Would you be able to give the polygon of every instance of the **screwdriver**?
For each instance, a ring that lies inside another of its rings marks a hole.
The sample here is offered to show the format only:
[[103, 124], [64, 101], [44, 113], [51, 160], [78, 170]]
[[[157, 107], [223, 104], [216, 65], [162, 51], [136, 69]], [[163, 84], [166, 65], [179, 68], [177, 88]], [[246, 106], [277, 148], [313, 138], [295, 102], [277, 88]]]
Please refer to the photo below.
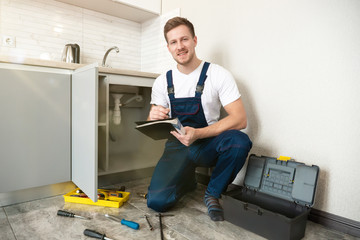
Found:
[[124, 219], [120, 220], [120, 219], [114, 216], [107, 214], [105, 214], [105, 218], [106, 217], [114, 221], [119, 222], [123, 225], [127, 226], [133, 229], [138, 230], [139, 228], [139, 224], [135, 222], [126, 220]]
[[103, 234], [102, 234], [93, 230], [87, 229], [84, 230], [84, 235], [88, 236], [89, 237], [95, 238], [103, 240], [114, 240], [105, 236], [107, 235]]
[[148, 224], [151, 231], [153, 230], [153, 227], [150, 222], [147, 215], [144, 215], [145, 218]]
[[90, 220], [90, 218], [87, 218], [82, 216], [76, 215], [73, 213], [62, 210], [58, 210], [57, 215], [60, 216], [75, 218], [79, 218], [83, 219]]

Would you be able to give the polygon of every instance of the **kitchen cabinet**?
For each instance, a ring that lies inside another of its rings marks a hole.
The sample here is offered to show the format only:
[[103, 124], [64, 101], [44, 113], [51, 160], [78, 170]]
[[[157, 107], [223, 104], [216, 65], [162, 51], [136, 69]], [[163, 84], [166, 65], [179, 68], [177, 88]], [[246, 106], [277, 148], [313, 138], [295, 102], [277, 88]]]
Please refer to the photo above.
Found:
[[49, 71], [36, 71], [21, 69], [2, 68], [0, 65], [0, 109], [1, 113], [0, 126], [0, 159], [1, 163], [0, 172], [0, 192], [6, 192], [63, 182], [70, 181], [71, 177], [70, 172], [71, 151], [70, 138], [70, 123], [71, 119], [70, 112], [70, 74], [64, 73], [56, 73]]
[[[149, 111], [151, 90], [154, 78], [141, 77], [117, 74], [99, 73], [99, 68], [95, 64], [76, 69], [72, 75], [72, 181], [88, 195], [93, 201], [97, 201], [98, 176], [119, 172], [124, 172], [136, 169], [140, 169], [148, 167], [153, 167], [161, 156], [163, 145], [147, 137], [136, 130], [134, 121], [146, 119]], [[120, 125], [115, 125], [110, 117], [114, 103], [114, 99], [112, 94], [122, 94], [121, 119]], [[132, 99], [140, 95], [141, 101], [129, 101]]]
[[159, 16], [161, 12], [161, 0], [56, 0], [58, 1], [73, 5], [95, 11], [103, 13], [117, 17], [140, 23], [155, 17]]
[[160, 14], [161, 10], [161, 0], [113, 0], [116, 2], [126, 4], [130, 6], [133, 6], [140, 9], [158, 14]]
[[[138, 72], [98, 67], [98, 64], [87, 65], [73, 70], [69, 69], [58, 68], [59, 63], [55, 63], [53, 68], [49, 62], [45, 62], [49, 67], [30, 66], [19, 64], [0, 63], [0, 108], [1, 114], [0, 157], [1, 161], [0, 176], [0, 192], [7, 192], [71, 181], [79, 187], [95, 201], [97, 200], [98, 176], [123, 173], [127, 174], [134, 171], [153, 168], [162, 154], [163, 146], [160, 141], [154, 141], [134, 129], [136, 121], [146, 119], [150, 108], [150, 100], [151, 90], [156, 74]], [[121, 125], [116, 125], [112, 119], [115, 104], [113, 94], [121, 94]], [[73, 67], [72, 63], [67, 67]]]

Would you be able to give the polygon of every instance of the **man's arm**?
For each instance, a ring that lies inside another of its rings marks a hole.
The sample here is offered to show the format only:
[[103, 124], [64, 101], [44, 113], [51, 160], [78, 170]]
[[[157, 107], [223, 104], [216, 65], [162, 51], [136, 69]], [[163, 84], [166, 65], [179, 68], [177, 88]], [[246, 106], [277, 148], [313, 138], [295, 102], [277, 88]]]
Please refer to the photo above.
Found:
[[241, 97], [233, 102], [225, 106], [224, 108], [228, 115], [224, 118], [213, 124], [204, 128], [200, 128], [195, 130], [196, 134], [195, 135], [197, 139], [211, 137], [216, 136], [225, 131], [228, 130], [234, 129], [239, 130], [246, 128], [247, 124], [247, 119], [245, 110]]
[[212, 137], [216, 136], [225, 131], [233, 129], [240, 130], [246, 128], [247, 124], [247, 119], [245, 109], [241, 99], [241, 97], [233, 102], [225, 106], [224, 108], [228, 115], [228, 116], [209, 126], [202, 128], [197, 128], [197, 129], [190, 127], [185, 127], [186, 133], [185, 135], [181, 135], [175, 131], [171, 132], [177, 139], [185, 145], [188, 146], [198, 139]]

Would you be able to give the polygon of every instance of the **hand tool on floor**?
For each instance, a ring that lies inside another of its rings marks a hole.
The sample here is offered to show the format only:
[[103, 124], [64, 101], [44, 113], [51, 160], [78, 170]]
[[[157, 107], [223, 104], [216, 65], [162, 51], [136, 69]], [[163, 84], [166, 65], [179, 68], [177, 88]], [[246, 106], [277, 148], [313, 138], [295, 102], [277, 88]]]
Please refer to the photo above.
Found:
[[151, 231], [153, 230], [153, 227], [150, 222], [147, 215], [144, 215], [145, 218], [148, 224]]
[[107, 214], [105, 214], [105, 218], [106, 217], [114, 221], [121, 223], [121, 224], [129, 227], [133, 229], [138, 230], [139, 228], [139, 224], [135, 222], [126, 220], [124, 219], [120, 219], [114, 216]]
[[115, 197], [122, 198], [123, 196], [123, 194], [119, 192], [115, 191], [109, 191], [109, 197]]
[[60, 216], [75, 218], [79, 218], [89, 220], [92, 218], [83, 217], [83, 216], [76, 215], [73, 213], [62, 210], [58, 210], [57, 215]]
[[159, 217], [160, 230], [161, 236], [161, 240], [164, 240], [163, 230], [162, 223], [162, 217], [167, 216], [175, 216], [172, 214], [164, 214], [158, 213], [160, 214], [155, 215]]
[[137, 193], [138, 196], [142, 198], [147, 199], [147, 193]]
[[98, 199], [101, 200], [105, 200], [106, 196], [107, 198], [106, 194], [98, 191]]
[[87, 229], [84, 230], [84, 235], [88, 236], [89, 237], [95, 238], [103, 240], [114, 240], [105, 236], [107, 235], [103, 234], [102, 234], [93, 230]]

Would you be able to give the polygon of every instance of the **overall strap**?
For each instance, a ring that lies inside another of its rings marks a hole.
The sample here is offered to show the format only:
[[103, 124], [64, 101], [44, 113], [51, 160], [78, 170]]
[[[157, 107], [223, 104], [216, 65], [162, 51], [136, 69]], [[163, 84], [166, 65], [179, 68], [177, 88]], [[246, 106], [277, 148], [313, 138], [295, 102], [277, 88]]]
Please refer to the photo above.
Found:
[[201, 97], [204, 87], [204, 83], [207, 77], [207, 75], [206, 74], [210, 64], [209, 62], [204, 62], [204, 63], [200, 76], [199, 80], [196, 87], [195, 97]]
[[[200, 97], [202, 94], [204, 87], [204, 83], [207, 77], [207, 75], [206, 74], [210, 64], [209, 62], [204, 62], [204, 63], [200, 76], [199, 80], [197, 84], [195, 93], [195, 97]], [[170, 99], [174, 99], [174, 88], [172, 74], [172, 70], [169, 70], [166, 74], [167, 83], [167, 87], [168, 95]]]
[[170, 70], [166, 73], [167, 85], [168, 95], [170, 99], [174, 99], [174, 88], [172, 74], [172, 70]]

